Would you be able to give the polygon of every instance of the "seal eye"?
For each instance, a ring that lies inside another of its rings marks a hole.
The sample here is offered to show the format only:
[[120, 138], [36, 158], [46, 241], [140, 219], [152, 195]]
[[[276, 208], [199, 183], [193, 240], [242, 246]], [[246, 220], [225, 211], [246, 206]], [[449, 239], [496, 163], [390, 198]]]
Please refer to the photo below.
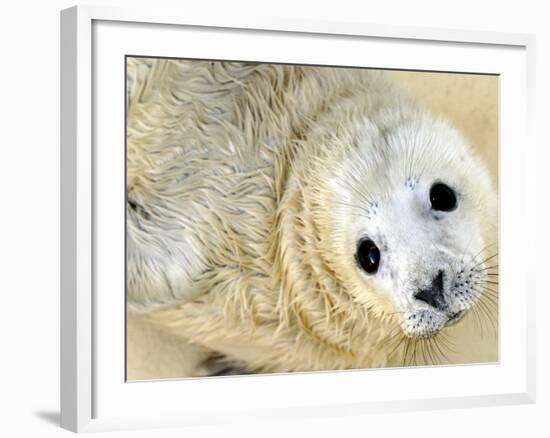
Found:
[[440, 183], [434, 183], [431, 188], [429, 195], [432, 209], [434, 210], [448, 212], [453, 210], [457, 207], [457, 202], [455, 192], [451, 188], [444, 184]]
[[376, 273], [378, 269], [380, 260], [380, 252], [378, 248], [374, 242], [370, 239], [361, 240], [358, 246], [356, 256], [356, 260], [363, 270], [370, 274]]

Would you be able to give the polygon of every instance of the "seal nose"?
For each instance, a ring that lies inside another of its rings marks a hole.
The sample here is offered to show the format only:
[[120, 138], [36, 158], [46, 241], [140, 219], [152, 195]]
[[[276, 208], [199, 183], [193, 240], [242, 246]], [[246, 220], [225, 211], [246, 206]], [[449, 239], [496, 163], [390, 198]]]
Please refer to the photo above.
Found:
[[433, 280], [429, 288], [420, 290], [414, 295], [415, 298], [428, 304], [432, 306], [437, 309], [441, 309], [444, 303], [443, 298], [443, 287], [444, 283], [443, 279], [444, 273], [440, 270]]

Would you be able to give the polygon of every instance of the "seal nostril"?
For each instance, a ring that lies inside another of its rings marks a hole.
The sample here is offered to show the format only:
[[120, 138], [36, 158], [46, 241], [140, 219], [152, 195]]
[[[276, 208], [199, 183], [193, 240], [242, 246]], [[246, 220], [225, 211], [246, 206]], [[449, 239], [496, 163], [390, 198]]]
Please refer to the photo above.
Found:
[[444, 273], [440, 270], [437, 275], [433, 278], [430, 288], [419, 290], [414, 296], [415, 298], [428, 304], [437, 309], [441, 309], [443, 302]]
[[443, 289], [443, 278], [444, 274], [442, 270], [440, 270], [437, 275], [432, 282], [432, 288], [440, 293], [442, 293]]
[[428, 289], [427, 289], [419, 291], [416, 295], [415, 293], [415, 298], [428, 304], [434, 307], [437, 307], [438, 303], [436, 298], [433, 293]]

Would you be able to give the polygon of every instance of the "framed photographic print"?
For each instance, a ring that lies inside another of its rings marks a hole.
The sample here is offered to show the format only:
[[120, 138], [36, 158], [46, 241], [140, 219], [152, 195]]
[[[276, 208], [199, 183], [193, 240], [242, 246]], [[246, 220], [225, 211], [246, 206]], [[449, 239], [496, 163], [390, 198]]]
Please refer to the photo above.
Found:
[[220, 423], [251, 418], [269, 420], [294, 417], [534, 402], [534, 274], [527, 260], [515, 256], [534, 247], [534, 217], [528, 213], [535, 196], [532, 129], [534, 40], [532, 36], [368, 25], [264, 20], [75, 6], [62, 12], [62, 427], [77, 431]]

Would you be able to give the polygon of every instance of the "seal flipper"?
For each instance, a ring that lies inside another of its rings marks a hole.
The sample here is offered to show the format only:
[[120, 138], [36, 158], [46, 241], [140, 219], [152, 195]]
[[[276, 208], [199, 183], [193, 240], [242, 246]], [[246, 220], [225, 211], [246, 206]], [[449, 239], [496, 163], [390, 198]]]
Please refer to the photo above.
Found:
[[130, 310], [140, 312], [147, 312], [157, 310], [190, 301], [200, 295], [202, 291], [195, 286], [196, 276], [205, 269], [205, 264], [197, 249], [197, 245], [192, 244], [193, 235], [184, 229], [174, 232], [169, 232], [157, 224], [151, 218], [154, 214], [142, 203], [129, 196], [127, 203], [127, 237], [126, 241], [127, 275], [127, 303]]
[[204, 361], [197, 371], [198, 376], [208, 377], [251, 374], [251, 372], [247, 371], [242, 365], [235, 361], [234, 361], [219, 353], [214, 353]]

